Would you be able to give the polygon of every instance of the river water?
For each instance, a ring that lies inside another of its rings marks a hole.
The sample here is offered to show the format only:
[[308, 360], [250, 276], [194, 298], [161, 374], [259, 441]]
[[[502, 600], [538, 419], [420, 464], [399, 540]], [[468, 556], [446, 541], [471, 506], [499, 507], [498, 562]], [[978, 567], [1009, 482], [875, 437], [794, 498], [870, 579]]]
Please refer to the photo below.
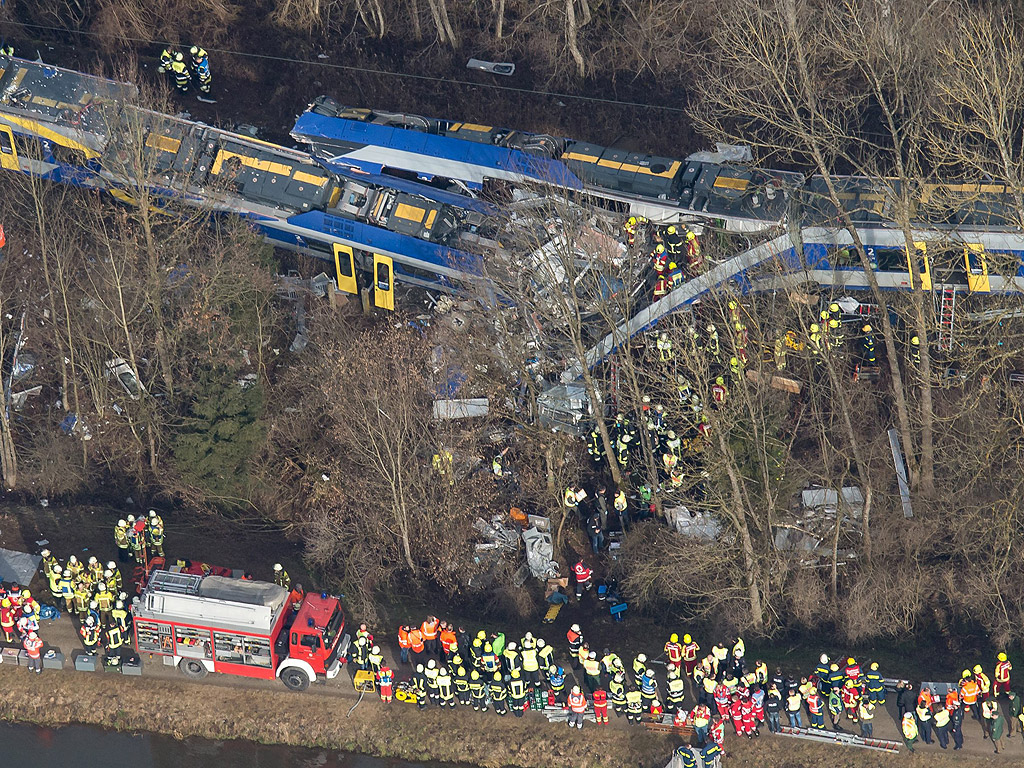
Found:
[[200, 739], [176, 740], [169, 737], [147, 733], [127, 734], [86, 726], [70, 726], [56, 729], [20, 724], [0, 723], [0, 743], [5, 765], [29, 765], [57, 768], [64, 766], [79, 768], [440, 768], [426, 764], [408, 763], [318, 749], [263, 745], [242, 741], [211, 741]]

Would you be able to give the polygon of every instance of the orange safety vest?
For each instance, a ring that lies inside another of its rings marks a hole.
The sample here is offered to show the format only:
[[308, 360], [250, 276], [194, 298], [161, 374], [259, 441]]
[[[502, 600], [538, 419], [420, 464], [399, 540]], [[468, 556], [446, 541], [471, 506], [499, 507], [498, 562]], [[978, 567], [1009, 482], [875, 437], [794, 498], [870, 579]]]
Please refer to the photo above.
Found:
[[810, 714], [815, 715], [821, 714], [823, 703], [821, 697], [815, 694], [810, 697], [806, 701]]
[[586, 712], [587, 706], [586, 698], [581, 694], [570, 694], [568, 698], [568, 703], [571, 710], [575, 713], [582, 713]]
[[411, 647], [409, 631], [405, 630], [404, 627], [400, 627], [398, 631], [398, 642], [400, 648], [406, 648], [406, 649]]
[[1010, 678], [1010, 674], [1011, 666], [1009, 661], [1004, 661], [1002, 662], [998, 662], [995, 669], [995, 678], [997, 682], [1008, 682]]
[[420, 653], [424, 651], [424, 639], [420, 630], [414, 629], [408, 635], [410, 646], [413, 652]]
[[0, 223], [0, 248], [4, 247], [6, 243], [6, 238], [3, 226]]
[[952, 688], [947, 691], [945, 699], [945, 708], [950, 709], [956, 707], [959, 702], [959, 696], [956, 690]]
[[457, 640], [455, 633], [450, 630], [445, 630], [440, 632], [440, 642], [445, 651], [445, 652], [449, 652], [455, 644], [456, 646]]
[[979, 685], [974, 680], [968, 680], [961, 683], [961, 689], [960, 696], [963, 702], [968, 705], [973, 705], [976, 701], [981, 690]]
[[429, 622], [425, 620], [421, 626], [422, 636], [427, 640], [432, 640], [437, 639], [439, 623], [436, 619], [434, 622]]

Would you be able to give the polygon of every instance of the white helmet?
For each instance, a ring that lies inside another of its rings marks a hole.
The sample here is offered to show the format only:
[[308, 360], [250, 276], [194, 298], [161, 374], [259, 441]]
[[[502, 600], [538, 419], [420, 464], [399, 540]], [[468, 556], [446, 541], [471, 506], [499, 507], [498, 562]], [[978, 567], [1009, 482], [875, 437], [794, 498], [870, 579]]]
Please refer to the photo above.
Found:
[[127, 521], [130, 525], [132, 522], [133, 524], [136, 519], [134, 515], [128, 515], [127, 520]]
[[542, 648], [546, 646], [546, 643], [544, 639], [540, 638], [537, 640], [537, 644], [538, 648]]
[[36, 639], [38, 636], [36, 632], [34, 631], [30, 631], [27, 636], [31, 639]]
[[375, 654], [379, 654], [380, 650], [379, 646], [375, 645], [374, 645], [371, 652]]
[[68, 562], [71, 563], [77, 563], [78, 561], [76, 556], [75, 555], [71, 555]]
[[533, 636], [531, 632], [527, 632], [525, 636], [525, 639], [533, 639]]
[[50, 554], [51, 554], [49, 549], [43, 549], [41, 552], [41, 556], [45, 558], [46, 557], [50, 556]]
[[650, 668], [646, 668], [648, 669], [645, 669], [644, 674], [648, 677], [653, 677], [654, 673], [653, 672]]
[[580, 689], [578, 685], [574, 685], [572, 688], [572, 693], [576, 694], [580, 694]]
[[416, 672], [421, 673], [425, 670], [422, 664], [418, 664], [416, 667]]
[[820, 657], [820, 663], [825, 664], [829, 663], [829, 658], [827, 654], [822, 654]]
[[116, 569], [116, 565], [114, 561], [108, 561], [106, 565], [106, 568], [111, 570], [112, 571]]
[[580, 626], [577, 624], [573, 624], [570, 628], [572, 632], [580, 633], [581, 631]]
[[88, 559], [88, 564], [91, 565], [97, 564], [98, 560], [95, 556], [90, 556], [89, 561]]
[[436, 663], [432, 658], [428, 663], [427, 667], [429, 668], [427, 669], [435, 669], [436, 667]]
[[124, 608], [124, 604], [122, 600], [120, 600], [120, 599], [116, 601], [115, 606], [116, 609], [121, 610]]
[[597, 656], [596, 652], [592, 651], [591, 651], [588, 658], [592, 660], [596, 660]]
[[279, 572], [283, 570], [282, 565], [279, 563], [275, 563], [273, 567], [274, 572]]
[[642, 653], [637, 656], [637, 661], [641, 663], [646, 663], [647, 659], [646, 655]]
[[156, 511], [151, 509], [148, 514], [150, 518], [153, 518], [157, 516], [157, 515]]
[[57, 574], [61, 574], [63, 571], [62, 567], [58, 564], [59, 565], [54, 565], [53, 570], [52, 568], [53, 573]]
[[113, 573], [109, 568], [103, 572], [103, 577], [108, 580], [112, 578], [113, 577]]
[[119, 519], [117, 525], [119, 527], [127, 527], [127, 523], [125, 519]]
[[105, 591], [107, 587], [105, 583], [101, 581], [98, 585], [98, 591]]
[[509, 642], [507, 646], [507, 650], [514, 651], [517, 647], [515, 642]]

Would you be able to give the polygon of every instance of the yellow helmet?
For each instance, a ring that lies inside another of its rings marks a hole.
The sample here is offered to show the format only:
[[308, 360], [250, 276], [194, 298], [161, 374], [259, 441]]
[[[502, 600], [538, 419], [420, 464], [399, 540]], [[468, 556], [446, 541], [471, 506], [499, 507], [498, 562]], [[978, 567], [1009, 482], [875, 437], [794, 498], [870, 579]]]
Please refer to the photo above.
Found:
[[684, 643], [688, 643], [692, 642], [692, 637], [688, 634], [684, 634], [683, 641]]
[[863, 326], [862, 331], [865, 333], [869, 333], [873, 330], [870, 324], [867, 324]]
[[869, 668], [873, 671], [877, 671], [879, 667], [878, 663], [876, 662], [872, 662]]
[[638, 223], [636, 217], [632, 216], [628, 218], [627, 223], [628, 226], [634, 226]]
[[678, 641], [678, 636], [676, 633], [672, 633], [670, 637], [670, 642], [675, 643], [679, 642]]
[[687, 231], [686, 238], [688, 240], [692, 240], [696, 239], [696, 234], [691, 231]]
[[1005, 653], [1001, 652], [1000, 652], [997, 657], [1000, 662], [1006, 661], [1007, 657]]
[[666, 249], [664, 245], [662, 244], [658, 244], [657, 246], [656, 244], [654, 251], [658, 254], [664, 253]]
[[965, 669], [962, 673], [962, 678], [968, 678], [972, 675], [971, 674], [970, 670]]
[[975, 674], [981, 674], [983, 670], [982, 669], [981, 665], [979, 664], [974, 666], [973, 670]]
[[849, 665], [853, 665], [856, 663], [854, 658], [850, 656], [847, 660], [847, 664]]
[[674, 225], [670, 225], [667, 229], [667, 233], [670, 234], [674, 234], [678, 231]]

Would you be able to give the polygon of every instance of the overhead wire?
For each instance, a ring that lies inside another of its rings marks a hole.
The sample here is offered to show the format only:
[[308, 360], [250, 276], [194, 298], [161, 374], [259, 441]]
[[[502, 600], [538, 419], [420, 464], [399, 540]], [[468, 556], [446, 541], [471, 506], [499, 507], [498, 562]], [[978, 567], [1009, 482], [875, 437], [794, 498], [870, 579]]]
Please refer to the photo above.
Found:
[[[488, 83], [475, 82], [407, 72], [400, 72], [341, 64], [318, 60], [311, 60], [211, 47], [205, 47], [208, 52], [247, 58], [318, 67], [400, 79], [416, 80], [548, 97], [619, 106], [657, 110], [683, 114], [685, 109], [673, 106], [581, 95]], [[102, 33], [74, 30], [63, 27], [5, 20], [4, 25], [15, 25], [23, 28], [93, 37], [110, 37]], [[136, 44], [170, 46], [169, 42], [143, 38], [119, 36], [119, 40]]]

